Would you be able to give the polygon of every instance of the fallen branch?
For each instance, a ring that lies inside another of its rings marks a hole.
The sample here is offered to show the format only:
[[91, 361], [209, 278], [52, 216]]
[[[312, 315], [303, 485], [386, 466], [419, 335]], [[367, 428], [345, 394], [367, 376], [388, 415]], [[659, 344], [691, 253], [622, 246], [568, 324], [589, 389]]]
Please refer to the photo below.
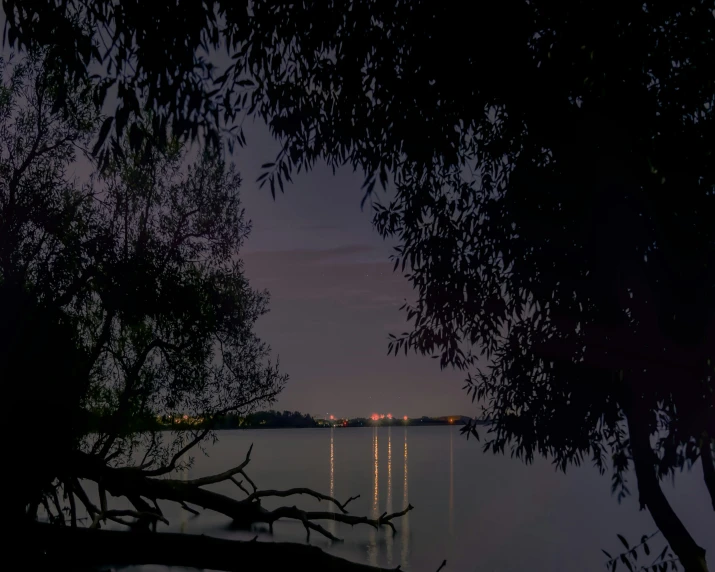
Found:
[[190, 507], [184, 503], [182, 503], [184, 502], [180, 503], [182, 508], [187, 511], [197, 516], [201, 513], [200, 512]]
[[147, 564], [189, 567], [226, 571], [236, 571], [242, 562], [259, 562], [267, 570], [294, 569], [298, 563], [304, 563], [323, 572], [377, 572], [385, 569], [352, 562], [325, 552], [317, 547], [304, 544], [225, 540], [207, 536], [173, 533], [133, 534], [117, 531], [82, 528], [60, 527], [42, 523], [35, 523], [24, 533], [39, 549], [42, 561], [30, 563], [36, 568], [74, 569], [79, 567], [114, 566], [125, 566]]
[[250, 501], [264, 497], [287, 497], [295, 495], [303, 495], [301, 494], [312, 496], [318, 500], [325, 500], [333, 503], [340, 509], [343, 514], [347, 514], [348, 512], [345, 507], [352, 501], [360, 497], [360, 495], [351, 497], [343, 503], [341, 503], [334, 498], [320, 493], [307, 488], [294, 488], [282, 491], [276, 490], [259, 490], [249, 495], [246, 501]]
[[[329, 512], [306, 512], [307, 519], [314, 520], [322, 520], [320, 519], [332, 520], [352, 525], [361, 524], [366, 524], [372, 526], [377, 529], [383, 525], [389, 526], [395, 535], [396, 531], [394, 525], [391, 521], [395, 518], [403, 516], [408, 512], [415, 508], [410, 504], [402, 511], [390, 514], [384, 513], [376, 519], [371, 519], [367, 517], [363, 516], [343, 515]], [[279, 511], [282, 509], [276, 509]]]
[[255, 486], [249, 478], [244, 472], [244, 468], [250, 463], [250, 455], [254, 444], [251, 444], [246, 455], [245, 459], [241, 464], [234, 468], [219, 474], [211, 476], [185, 481], [186, 484], [192, 486], [201, 486], [218, 483], [230, 479], [237, 474], [242, 474], [256, 490]]
[[[357, 497], [353, 497], [342, 503], [331, 497], [306, 488], [259, 491], [244, 471], [250, 460], [251, 446], [242, 464], [221, 474], [186, 481], [173, 479], [161, 479], [148, 477], [137, 471], [111, 468], [95, 457], [81, 454], [75, 465], [80, 477], [100, 483], [100, 492], [105, 491], [117, 497], [124, 496], [130, 499], [143, 497], [154, 501], [167, 500], [183, 505], [189, 504], [226, 515], [238, 526], [247, 527], [256, 523], [266, 523], [272, 530], [274, 522], [282, 518], [298, 520], [305, 526], [308, 537], [313, 530], [334, 541], [342, 541], [323, 527], [312, 521], [321, 520], [331, 520], [351, 525], [366, 524], [378, 529], [382, 526], [389, 526], [395, 535], [396, 530], [392, 520], [402, 516], [413, 509], [412, 505], [399, 512], [388, 515], [384, 513], [377, 519], [347, 514], [346, 505]], [[318, 499], [333, 502], [342, 512], [303, 511], [295, 506], [267, 510], [261, 506], [260, 499], [267, 497], [285, 497], [304, 493]], [[242, 474], [251, 484], [255, 491], [242, 500], [237, 500], [222, 494], [203, 489], [202, 485], [231, 480], [245, 492], [242, 482], [235, 479], [236, 474]], [[98, 524], [106, 511], [94, 508], [94, 522]], [[145, 509], [139, 512], [150, 512]]]

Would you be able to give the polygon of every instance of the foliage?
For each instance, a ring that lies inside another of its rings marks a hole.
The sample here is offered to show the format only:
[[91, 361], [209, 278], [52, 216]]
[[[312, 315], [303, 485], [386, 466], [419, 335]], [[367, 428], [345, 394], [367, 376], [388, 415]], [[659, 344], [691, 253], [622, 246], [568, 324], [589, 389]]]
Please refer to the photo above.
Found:
[[[108, 170], [83, 184], [69, 177], [76, 149], [92, 135], [93, 105], [83, 103], [78, 89], [72, 96], [83, 114], [75, 119], [51, 110], [52, 99], [45, 94], [53, 84], [38, 55], [7, 71], [0, 136], [3, 175], [0, 190], [2, 244], [0, 284], [3, 304], [15, 309], [18, 320], [3, 324], [3, 375], [10, 394], [20, 395], [21, 412], [38, 405], [42, 419], [59, 412], [72, 420], [82, 412], [103, 412], [96, 432], [86, 435], [89, 425], [71, 422], [73, 443], [82, 438], [81, 449], [109, 464], [130, 466], [137, 462], [133, 457], [139, 446], [146, 454], [141, 464], [147, 469], [168, 473], [177, 466], [177, 455], [210, 436], [210, 429], [177, 434], [166, 442], [162, 433], [136, 433], [135, 426], [148, 416], [180, 409], [208, 419], [224, 412], [248, 412], [272, 401], [287, 379], [267, 360], [269, 349], [253, 332], [254, 321], [266, 310], [267, 294], [250, 289], [237, 254], [249, 230], [238, 198], [239, 175], [216, 156], [205, 152], [195, 163], [183, 169], [186, 153], [177, 143], [149, 154], [126, 154], [126, 160], [112, 162]], [[62, 478], [64, 470], [71, 472], [72, 444], [65, 441], [57, 453], [49, 442], [48, 453], [63, 459], [52, 478]], [[27, 322], [28, 312], [18, 301], [35, 308], [38, 322]], [[22, 455], [40, 458], [30, 468], [47, 463], [41, 450]], [[39, 329], [42, 322], [51, 321], [52, 331]]]
[[[174, 138], [161, 145], [147, 144], [133, 150], [124, 139], [122, 153], [84, 182], [70, 176], [70, 169], [82, 166], [74, 153], [96, 134], [99, 119], [83, 88], [68, 93], [73, 105], [53, 111], [57, 85], [44, 54], [37, 52], [16, 66], [5, 67], [0, 102], [0, 303], [3, 317], [0, 341], [0, 377], [13, 405], [9, 427], [27, 426], [23, 416], [32, 409], [43, 421], [59, 417], [64, 423], [32, 426], [27, 441], [11, 435], [11, 455], [20, 470], [10, 499], [11, 517], [18, 519], [23, 562], [33, 569], [77, 565], [77, 555], [67, 553], [66, 544], [82, 546], [78, 561], [96, 565], [114, 561], [116, 557], [95, 547], [112, 545], [114, 555], [131, 563], [210, 563], [212, 568], [233, 570], [241, 556], [255, 554], [254, 545], [237, 542], [224, 546], [220, 556], [200, 553], [222, 546], [214, 539], [196, 536], [191, 554], [155, 549], [183, 543], [170, 535], [98, 533], [107, 521], [145, 532], [167, 523], [158, 501], [172, 501], [196, 515], [199, 509], [216, 511], [242, 527], [291, 519], [332, 541], [341, 540], [317, 522], [325, 520], [396, 530], [394, 522], [414, 507], [373, 518], [349, 514], [345, 503], [307, 488], [260, 490], [247, 474], [252, 445], [242, 463], [216, 475], [178, 479], [170, 477], [192, 465], [191, 455], [215, 434], [216, 425], [230, 415], [260, 422], [266, 414], [251, 415], [259, 406], [271, 404], [287, 379], [268, 359], [269, 349], [252, 331], [257, 318], [266, 311], [267, 294], [250, 288], [238, 255], [250, 228], [239, 201], [240, 176], [210, 149], [188, 164], [186, 149]], [[334, 570], [373, 569], [328, 555], [315, 547], [271, 543], [270, 562], [285, 562], [291, 554]], [[328, 511], [303, 511], [295, 505], [268, 510], [260, 502], [267, 497], [284, 498], [306, 494], [336, 507]], [[272, 414], [267, 416], [287, 425], [311, 425], [314, 420], [298, 413]], [[164, 431], [158, 418], [181, 415], [195, 422], [176, 431]], [[231, 480], [245, 496], [241, 500], [203, 488]], [[114, 507], [111, 498], [125, 498], [131, 508]], [[151, 120], [140, 126], [153, 139]], [[90, 486], [95, 486], [99, 504], [92, 499]], [[42, 515], [54, 526], [38, 523]]]
[[[648, 542], [661, 533], [658, 531], [649, 535], [643, 535], [638, 544], [631, 546], [624, 536], [619, 534], [617, 536], [621, 544], [625, 547], [626, 551], [621, 553], [614, 557], [603, 549], [604, 554], [609, 558], [606, 564], [606, 568], [612, 572], [618, 569], [619, 565], [626, 568], [631, 571], [654, 572], [666, 572], [669, 570], [679, 570], [678, 562], [678, 558], [674, 556], [667, 545], [654, 557], [649, 546]], [[643, 558], [640, 564], [638, 561], [639, 553], [642, 553]], [[644, 560], [650, 561], [643, 564]]]
[[[551, 456], [561, 470], [588, 457], [604, 472], [610, 455], [615, 491], [626, 494], [625, 471], [635, 464], [641, 505], [647, 506], [677, 556], [690, 558], [685, 566], [701, 570], [705, 560], [661, 493], [657, 480], [702, 459], [704, 476], [715, 503], [712, 439], [715, 434], [713, 380], [715, 337], [715, 173], [713, 169], [715, 83], [713, 17], [711, 2], [571, 3], [567, 8], [547, 2], [497, 2], [480, 5], [474, 18], [465, 18], [461, 9], [431, 0], [409, 2], [355, 1], [347, 11], [342, 3], [196, 3], [193, 9], [145, 8], [137, 2], [45, 2], [28, 9], [6, 0], [10, 39], [20, 46], [55, 43], [59, 68], [88, 78], [87, 66], [68, 48], [93, 43], [80, 34], [58, 37], [75, 20], [123, 41], [83, 52], [109, 66], [106, 76], [120, 88], [117, 127], [123, 126], [142, 89], [149, 109], [179, 132], [195, 135], [200, 127], [213, 142], [220, 126], [238, 128], [246, 114], [263, 117], [284, 148], [261, 178], [273, 190], [320, 158], [335, 166], [349, 164], [366, 172], [366, 199], [378, 183], [393, 186], [394, 198], [385, 205], [376, 202], [375, 224], [382, 235], [396, 237], [400, 244], [395, 260], [418, 291], [417, 304], [405, 307], [414, 331], [394, 338], [390, 349], [433, 354], [442, 364], [468, 370], [466, 388], [493, 420], [485, 447], [530, 461], [536, 454]], [[226, 48], [232, 60], [220, 76], [214, 76], [199, 52]], [[165, 50], [148, 50], [159, 39]], [[164, 81], [166, 71], [180, 83]]]

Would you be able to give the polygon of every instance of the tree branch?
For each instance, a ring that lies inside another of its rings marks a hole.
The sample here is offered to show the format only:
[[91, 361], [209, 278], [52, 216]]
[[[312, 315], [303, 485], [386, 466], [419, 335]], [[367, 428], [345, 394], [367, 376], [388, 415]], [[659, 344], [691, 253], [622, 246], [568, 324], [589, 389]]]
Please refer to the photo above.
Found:
[[713, 508], [715, 511], [715, 461], [713, 460], [712, 449], [712, 439], [707, 432], [704, 432], [702, 438], [702, 443], [700, 448], [701, 452], [701, 460], [703, 468], [703, 477], [710, 495]]
[[[211, 414], [211, 420], [207, 422], [206, 428], [195, 438], [175, 454], [169, 464], [152, 470], [140, 470], [141, 474], [145, 476], [159, 476], [167, 474], [175, 470], [177, 461], [189, 450], [203, 440], [210, 431], [212, 427], [211, 422], [220, 416], [235, 411], [237, 411], [250, 405], [255, 402], [271, 398], [277, 395], [278, 391], [272, 391], [268, 393], [259, 395], [241, 403], [230, 406]], [[256, 488], [252, 481], [244, 474], [249, 483], [251, 483], [255, 491]], [[129, 468], [132, 470], [137, 470], [137, 468]]]
[[326, 572], [377, 572], [385, 569], [352, 562], [325, 552], [318, 547], [303, 544], [225, 540], [202, 535], [191, 535], [175, 533], [135, 534], [109, 530], [94, 530], [83, 528], [56, 527], [42, 523], [34, 523], [27, 532], [27, 537], [32, 538], [39, 548], [38, 553], [46, 555], [38, 568], [69, 568], [82, 567], [144, 565], [148, 564], [189, 567], [227, 571], [236, 571], [242, 562], [261, 562], [266, 569], [281, 570], [293, 570], [297, 563], [306, 563], [308, 567]]
[[254, 444], [251, 444], [244, 460], [241, 464], [234, 468], [219, 474], [211, 476], [185, 481], [188, 485], [195, 486], [200, 486], [218, 483], [229, 479], [237, 474], [243, 474], [243, 476], [253, 484], [244, 472], [244, 468], [250, 463], [250, 455]]
[[[240, 501], [209, 490], [203, 489], [200, 485], [217, 483], [226, 480], [231, 480], [243, 489], [233, 476], [239, 472], [245, 476], [244, 468], [250, 460], [250, 449], [243, 463], [235, 468], [215, 476], [189, 481], [151, 478], [136, 470], [106, 467], [99, 458], [79, 453], [74, 465], [81, 477], [101, 483], [101, 487], [114, 496], [141, 497], [155, 500], [159, 499], [172, 501], [181, 504], [186, 503], [226, 515], [239, 525], [249, 525], [253, 523], [265, 523], [271, 525], [282, 517], [302, 521], [307, 531], [314, 530], [333, 540], [340, 540], [312, 520], [332, 520], [352, 525], [365, 524], [375, 527], [388, 526], [396, 533], [392, 520], [401, 516], [413, 509], [412, 504], [402, 511], [388, 515], [384, 514], [377, 519], [332, 512], [310, 512], [301, 510], [296, 507], [281, 507], [271, 511], [264, 509], [259, 502], [260, 497], [271, 496], [284, 491], [269, 491]], [[316, 493], [321, 499], [326, 496]], [[348, 501], [340, 506], [344, 508]], [[261, 491], [254, 490], [254, 494]]]
[[294, 488], [282, 491], [276, 490], [258, 490], [248, 496], [247, 501], [251, 501], [259, 498], [271, 496], [274, 497], [286, 497], [303, 494], [312, 496], [318, 500], [325, 500], [333, 503], [340, 509], [343, 514], [347, 514], [348, 512], [345, 508], [348, 503], [360, 497], [360, 495], [349, 498], [345, 503], [341, 503], [334, 498], [329, 496], [307, 488]]

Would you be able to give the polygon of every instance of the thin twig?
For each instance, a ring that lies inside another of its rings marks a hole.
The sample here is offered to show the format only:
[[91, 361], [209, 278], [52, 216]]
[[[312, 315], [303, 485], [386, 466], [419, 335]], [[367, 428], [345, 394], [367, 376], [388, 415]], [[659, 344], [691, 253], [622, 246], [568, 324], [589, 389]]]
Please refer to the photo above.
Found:
[[237, 481], [233, 476], [229, 478], [233, 483], [237, 485], [247, 496], [251, 496], [248, 490], [243, 486], [242, 481]]
[[187, 484], [193, 486], [200, 486], [218, 483], [229, 479], [236, 474], [241, 474], [255, 487], [251, 481], [243, 471], [250, 461], [250, 455], [254, 444], [251, 444], [244, 460], [240, 465], [222, 473], [192, 480], [186, 481]]
[[181, 502], [181, 507], [185, 510], [197, 516], [201, 513], [200, 512], [188, 506], [185, 502]]
[[286, 497], [303, 494], [312, 496], [318, 500], [326, 500], [336, 505], [345, 515], [349, 512], [344, 508], [350, 501], [357, 499], [360, 495], [349, 498], [345, 503], [341, 503], [334, 498], [329, 496], [307, 488], [294, 488], [282, 491], [278, 490], [259, 490], [251, 494], [246, 500], [250, 502], [258, 498], [270, 496], [277, 497]]

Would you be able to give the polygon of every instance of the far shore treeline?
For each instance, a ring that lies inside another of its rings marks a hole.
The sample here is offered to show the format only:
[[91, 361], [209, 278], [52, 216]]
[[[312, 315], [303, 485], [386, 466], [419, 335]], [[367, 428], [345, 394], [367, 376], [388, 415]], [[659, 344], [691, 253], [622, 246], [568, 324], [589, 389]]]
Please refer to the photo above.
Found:
[[[210, 420], [190, 416], [185, 414], [161, 415], [145, 418], [138, 422], [137, 430], [175, 430], [204, 428], [210, 426], [216, 430], [278, 428], [310, 428], [398, 426], [464, 425], [469, 421], [468, 417], [457, 415], [437, 417], [424, 416], [417, 418], [395, 418], [385, 416], [377, 419], [371, 418], [319, 418], [298, 412], [269, 410], [257, 412], [244, 416], [231, 414], [220, 416]], [[94, 413], [91, 424], [95, 431], [100, 430], [103, 416], [99, 413]]]

